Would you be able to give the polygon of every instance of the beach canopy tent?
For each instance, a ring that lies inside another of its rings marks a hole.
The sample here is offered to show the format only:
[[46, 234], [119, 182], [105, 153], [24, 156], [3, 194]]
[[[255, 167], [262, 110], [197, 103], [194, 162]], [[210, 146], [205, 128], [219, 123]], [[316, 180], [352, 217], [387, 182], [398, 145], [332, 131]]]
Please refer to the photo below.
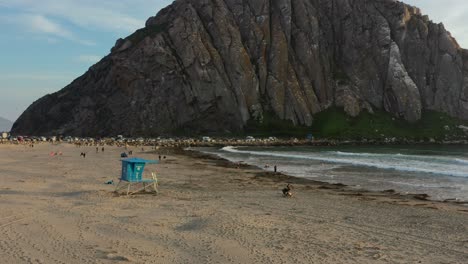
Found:
[[127, 196], [128, 195], [143, 191], [147, 191], [147, 189], [154, 191], [156, 193], [158, 192], [157, 187], [157, 181], [156, 174], [152, 172], [152, 179], [147, 179], [143, 178], [143, 174], [146, 164], [157, 164], [159, 161], [151, 160], [147, 160], [139, 158], [128, 158], [121, 160], [122, 164], [122, 169], [120, 179], [115, 191], [119, 192], [126, 189]]

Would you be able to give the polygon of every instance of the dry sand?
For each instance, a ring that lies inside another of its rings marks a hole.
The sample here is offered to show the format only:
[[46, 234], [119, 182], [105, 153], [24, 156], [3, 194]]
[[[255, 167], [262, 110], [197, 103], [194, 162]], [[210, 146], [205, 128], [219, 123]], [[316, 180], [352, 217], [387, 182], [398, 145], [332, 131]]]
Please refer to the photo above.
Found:
[[[123, 149], [107, 147], [104, 153], [95, 153], [95, 147], [77, 148], [71, 145], [43, 145], [32, 148], [0, 144], [0, 263], [268, 263], [468, 263], [468, 206], [423, 201], [387, 194], [364, 194], [330, 189], [330, 186], [296, 181], [293, 198], [282, 198], [280, 191], [290, 179], [283, 177], [273, 179], [263, 172], [250, 168], [235, 168], [218, 161], [184, 155], [168, 154], [168, 158], [160, 164], [148, 166], [147, 171], [157, 171], [160, 179], [160, 195], [115, 196], [112, 192], [115, 186], [103, 184], [108, 180], [117, 179], [120, 172], [119, 155]], [[134, 155], [145, 158], [157, 158], [156, 154], [138, 153], [135, 148]], [[63, 152], [63, 156], [49, 157], [50, 151]], [[88, 152], [86, 159], [79, 156], [82, 151]]]

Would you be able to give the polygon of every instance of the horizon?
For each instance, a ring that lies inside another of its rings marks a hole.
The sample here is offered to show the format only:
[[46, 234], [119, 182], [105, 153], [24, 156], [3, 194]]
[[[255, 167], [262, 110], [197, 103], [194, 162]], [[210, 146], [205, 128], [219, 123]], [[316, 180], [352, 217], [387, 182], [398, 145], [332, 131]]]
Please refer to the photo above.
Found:
[[[0, 27], [4, 33], [0, 38], [0, 47], [2, 51], [0, 66], [0, 91], [2, 95], [0, 99], [0, 116], [14, 123], [27, 107], [43, 96], [58, 91], [86, 72], [88, 68], [92, 66], [109, 53], [117, 39], [126, 37], [138, 29], [143, 27], [146, 19], [156, 14], [161, 9], [170, 4], [171, 0], [152, 1], [148, 0], [126, 0], [116, 3], [110, 0], [104, 0], [97, 3], [90, 0], [44, 0], [39, 3], [33, 0], [17, 0], [12, 3], [7, 0], [0, 0]], [[442, 2], [435, 0], [406, 0], [402, 2], [421, 8], [422, 14], [427, 14], [434, 23], [442, 22], [446, 28], [458, 42], [460, 46], [468, 48], [468, 28], [465, 24], [466, 20], [463, 15], [468, 11], [468, 3], [460, 0], [450, 0]]]

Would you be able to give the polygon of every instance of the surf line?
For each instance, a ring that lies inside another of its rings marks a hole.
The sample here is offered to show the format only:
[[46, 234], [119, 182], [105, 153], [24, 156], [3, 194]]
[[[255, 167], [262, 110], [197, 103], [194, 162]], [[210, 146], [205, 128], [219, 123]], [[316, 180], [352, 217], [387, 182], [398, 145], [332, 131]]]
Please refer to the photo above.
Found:
[[468, 172], [457, 169], [456, 171], [452, 170], [436, 170], [425, 168], [429, 161], [419, 161], [415, 160], [415, 162], [422, 162], [417, 168], [412, 164], [388, 164], [380, 163], [377, 161], [346, 158], [334, 157], [305, 155], [301, 154], [289, 154], [278, 152], [265, 152], [257, 151], [239, 150], [232, 146], [228, 146], [221, 149], [221, 150], [232, 153], [250, 154], [250, 155], [275, 157], [299, 159], [320, 161], [338, 164], [345, 164], [355, 166], [371, 167], [380, 169], [401, 171], [408, 172], [415, 172], [433, 174], [438, 174], [448, 176], [468, 178]]

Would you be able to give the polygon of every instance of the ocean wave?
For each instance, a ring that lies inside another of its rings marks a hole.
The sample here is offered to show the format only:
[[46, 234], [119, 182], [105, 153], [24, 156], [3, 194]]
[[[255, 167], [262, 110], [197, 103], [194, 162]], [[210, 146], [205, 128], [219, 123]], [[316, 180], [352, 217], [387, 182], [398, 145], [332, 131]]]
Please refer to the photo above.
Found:
[[464, 164], [468, 165], [468, 160], [464, 159], [457, 158], [453, 160], [455, 160], [455, 161], [461, 164]]
[[370, 157], [377, 157], [375, 156], [382, 157], [391, 157], [396, 156], [394, 157], [399, 157], [410, 156], [399, 153], [394, 154], [390, 153], [389, 154], [375, 153], [359, 153], [351, 152], [333, 151], [329, 151], [325, 153], [328, 153], [332, 155], [345, 156]]
[[227, 147], [223, 147], [221, 150], [227, 151], [230, 152], [236, 152], [238, 151], [236, 147], [232, 146], [225, 146]]
[[398, 153], [359, 153], [351, 152], [333, 151], [329, 151], [330, 154], [340, 156], [346, 156], [353, 157], [351, 156], [360, 157], [373, 157], [371, 158], [378, 157], [396, 159], [414, 160], [421, 161], [428, 161], [432, 163], [436, 161], [447, 163], [460, 164], [464, 164], [468, 165], [468, 160], [457, 158], [449, 158], [440, 156], [432, 155], [422, 156], [424, 155], [413, 155]]
[[[377, 157], [381, 157], [389, 154], [375, 154], [367, 153], [368, 158], [364, 158], [353, 159], [351, 155], [342, 155], [350, 157], [346, 158], [340, 157], [338, 156], [332, 157], [315, 152], [305, 154], [276, 152], [240, 150], [231, 146], [222, 148], [222, 150], [227, 152], [260, 156], [267, 156], [280, 158], [299, 159], [312, 160], [330, 163], [353, 165], [354, 166], [361, 166], [400, 171], [425, 173], [459, 177], [468, 177], [468, 166], [462, 166], [464, 170], [455, 164], [444, 164], [439, 161], [445, 162], [450, 161], [458, 163], [464, 162], [468, 165], [468, 161], [460, 159], [457, 161], [454, 159], [438, 157], [439, 163], [435, 161], [434, 157], [430, 157], [421, 159], [421, 156], [405, 155], [405, 159], [393, 160], [374, 159]], [[357, 156], [362, 156], [367, 154], [365, 153], [356, 153], [361, 155], [354, 155]], [[394, 156], [396, 154], [390, 154]]]

